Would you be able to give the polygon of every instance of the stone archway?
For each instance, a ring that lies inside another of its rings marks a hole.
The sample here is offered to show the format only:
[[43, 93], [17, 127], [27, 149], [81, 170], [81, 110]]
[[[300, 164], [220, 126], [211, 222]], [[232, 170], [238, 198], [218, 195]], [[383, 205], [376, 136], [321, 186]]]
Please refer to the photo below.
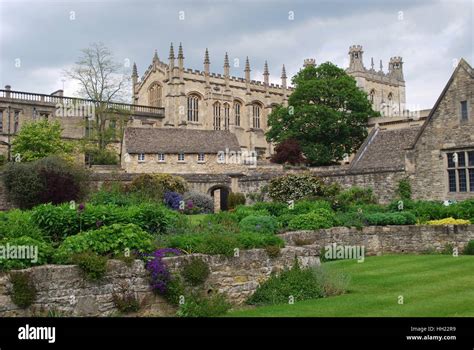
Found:
[[225, 211], [229, 210], [228, 209], [228, 196], [231, 191], [229, 187], [225, 185], [216, 185], [212, 187], [208, 190], [208, 194], [214, 199], [214, 212]]

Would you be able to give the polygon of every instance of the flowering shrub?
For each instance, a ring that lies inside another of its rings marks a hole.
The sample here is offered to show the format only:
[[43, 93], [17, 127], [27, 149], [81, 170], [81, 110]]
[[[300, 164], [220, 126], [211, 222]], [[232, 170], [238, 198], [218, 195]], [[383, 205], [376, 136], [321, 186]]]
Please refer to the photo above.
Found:
[[431, 220], [426, 223], [429, 225], [469, 225], [471, 222], [469, 220], [459, 219], [455, 219], [451, 217], [447, 218], [438, 220]]
[[179, 193], [175, 192], [166, 192], [164, 196], [164, 201], [166, 205], [170, 208], [174, 210], [178, 210], [180, 209], [180, 205], [183, 200], [183, 198]]
[[271, 216], [257, 216], [251, 215], [246, 217], [240, 221], [239, 226], [242, 232], [249, 232], [270, 233], [275, 233], [278, 228], [278, 224], [277, 219]]
[[171, 280], [171, 275], [165, 263], [162, 259], [165, 257], [172, 255], [180, 255], [181, 253], [180, 249], [166, 248], [162, 248], [157, 250], [153, 253], [149, 255], [141, 255], [148, 260], [146, 264], [146, 268], [150, 273], [150, 281], [151, 287], [153, 291], [162, 295], [166, 294], [168, 290], [168, 285]]
[[324, 192], [325, 184], [320, 178], [309, 173], [305, 173], [303, 174], [289, 174], [272, 179], [269, 185], [269, 195], [274, 201], [287, 202], [291, 200], [299, 200], [304, 198], [321, 196]]
[[192, 191], [184, 193], [183, 198], [185, 202], [185, 212], [198, 213], [212, 213], [214, 209], [214, 202], [211, 196], [205, 194]]

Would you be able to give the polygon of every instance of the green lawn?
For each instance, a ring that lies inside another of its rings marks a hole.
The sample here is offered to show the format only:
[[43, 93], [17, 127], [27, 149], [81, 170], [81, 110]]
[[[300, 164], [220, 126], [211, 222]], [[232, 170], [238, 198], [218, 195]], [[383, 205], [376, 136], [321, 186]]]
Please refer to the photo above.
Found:
[[[288, 304], [245, 309], [232, 311], [229, 316], [250, 317], [344, 317], [398, 316], [415, 317], [419, 316], [434, 317], [459, 316], [474, 316], [474, 256], [465, 256], [455, 257], [444, 255], [390, 255], [379, 257], [368, 257], [362, 264], [355, 261], [338, 261], [326, 263], [331, 268], [343, 271], [351, 276], [348, 294], [319, 299], [296, 302], [292, 305]], [[398, 298], [401, 294], [404, 299], [404, 305], [398, 304]]]

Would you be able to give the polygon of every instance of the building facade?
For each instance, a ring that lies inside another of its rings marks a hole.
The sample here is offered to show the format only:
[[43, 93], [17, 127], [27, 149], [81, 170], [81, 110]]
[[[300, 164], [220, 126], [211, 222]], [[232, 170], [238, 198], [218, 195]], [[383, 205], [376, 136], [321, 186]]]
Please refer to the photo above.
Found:
[[[176, 57], [172, 43], [167, 63], [160, 60], [156, 52], [150, 65], [139, 81], [137, 68], [134, 63], [132, 76], [133, 86], [133, 103], [166, 108], [164, 127], [213, 130], [228, 130], [236, 135], [242, 149], [255, 150], [260, 155], [269, 156], [273, 151], [272, 145], [265, 140], [268, 116], [276, 105], [287, 105], [292, 88], [288, 86], [286, 72], [283, 64], [281, 74], [281, 84], [270, 84], [268, 64], [264, 65], [263, 81], [250, 80], [251, 67], [247, 56], [244, 71], [244, 78], [230, 76], [230, 67], [228, 53], [223, 58], [223, 73], [211, 73], [209, 53], [207, 48], [204, 55], [203, 70], [193, 70], [184, 67], [184, 54], [180, 43]], [[355, 78], [359, 87], [367, 93], [375, 110], [383, 112], [391, 116], [398, 116], [405, 106], [405, 84], [403, 76], [403, 63], [401, 57], [391, 57], [389, 65], [389, 73], [384, 73], [381, 66], [379, 71], [365, 69], [362, 58], [363, 51], [361, 46], [352, 46], [349, 51], [350, 65], [346, 72]], [[305, 59], [304, 65], [316, 65], [315, 59]]]

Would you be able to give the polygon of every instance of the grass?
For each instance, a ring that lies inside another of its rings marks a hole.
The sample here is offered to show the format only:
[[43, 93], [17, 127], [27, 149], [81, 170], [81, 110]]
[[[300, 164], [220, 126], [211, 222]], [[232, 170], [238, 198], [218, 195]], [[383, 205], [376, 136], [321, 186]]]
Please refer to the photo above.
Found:
[[[474, 256], [460, 256], [456, 258], [448, 255], [389, 255], [378, 257], [367, 257], [363, 263], [358, 263], [354, 260], [337, 261], [325, 263], [328, 267], [350, 274], [351, 280], [347, 294], [320, 299], [296, 302], [292, 306], [288, 304], [236, 310], [227, 315], [238, 317], [388, 317], [394, 316], [413, 317], [439, 317], [474, 316], [474, 279], [473, 275], [474, 267]], [[403, 304], [398, 303], [399, 296], [403, 296]]]

